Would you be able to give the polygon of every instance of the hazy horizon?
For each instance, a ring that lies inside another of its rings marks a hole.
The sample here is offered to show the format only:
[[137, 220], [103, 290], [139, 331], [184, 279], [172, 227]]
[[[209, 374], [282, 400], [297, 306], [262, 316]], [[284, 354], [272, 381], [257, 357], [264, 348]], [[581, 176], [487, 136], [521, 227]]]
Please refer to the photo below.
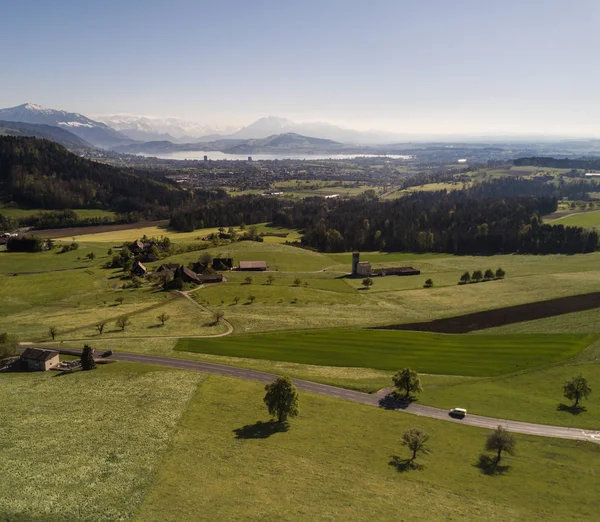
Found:
[[161, 118], [174, 117], [210, 126], [242, 127], [270, 114], [297, 122], [328, 122], [348, 129], [383, 131], [416, 136], [513, 136], [600, 137], [600, 105], [596, 102], [595, 28], [600, 20], [600, 4], [591, 0], [568, 4], [559, 0], [522, 2], [512, 0], [495, 4], [472, 1], [376, 1], [367, 6], [362, 2], [336, 0], [289, 5], [271, 1], [212, 3], [183, 0], [168, 2], [82, 2], [63, 0], [63, 10], [40, 0], [6, 5], [2, 34], [12, 44], [3, 61], [4, 80], [0, 86], [0, 106], [9, 107], [29, 102], [93, 116], [113, 114], [148, 115]]

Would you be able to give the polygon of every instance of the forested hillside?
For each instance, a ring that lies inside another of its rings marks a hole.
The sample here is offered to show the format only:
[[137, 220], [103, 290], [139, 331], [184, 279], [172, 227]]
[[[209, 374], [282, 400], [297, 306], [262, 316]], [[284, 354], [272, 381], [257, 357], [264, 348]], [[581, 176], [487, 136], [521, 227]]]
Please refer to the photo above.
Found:
[[120, 169], [79, 157], [69, 152], [62, 146], [49, 141], [31, 138], [0, 136], [0, 197], [6, 201], [13, 201], [21, 205], [47, 209], [66, 209], [89, 208], [109, 209], [122, 213], [136, 212], [143, 213], [145, 218], [168, 218], [172, 209], [191, 199], [191, 195], [164, 180], [153, 179], [148, 175], [128, 169]]
[[[478, 184], [469, 190], [430, 192], [418, 192], [393, 201], [383, 201], [373, 197], [358, 197], [347, 200], [339, 199], [309, 198], [299, 201], [256, 196], [215, 201], [203, 206], [189, 205], [174, 212], [171, 222], [172, 226], [181, 230], [192, 230], [199, 227], [238, 225], [242, 223], [273, 221], [276, 225], [304, 229], [303, 245], [327, 252], [367, 250], [493, 254], [517, 252], [528, 253], [577, 253], [594, 251], [598, 243], [598, 233], [578, 227], [542, 225], [540, 217], [557, 209], [557, 196], [562, 189], [540, 181], [509, 179]], [[579, 187], [567, 186], [567, 190], [580, 191]]]

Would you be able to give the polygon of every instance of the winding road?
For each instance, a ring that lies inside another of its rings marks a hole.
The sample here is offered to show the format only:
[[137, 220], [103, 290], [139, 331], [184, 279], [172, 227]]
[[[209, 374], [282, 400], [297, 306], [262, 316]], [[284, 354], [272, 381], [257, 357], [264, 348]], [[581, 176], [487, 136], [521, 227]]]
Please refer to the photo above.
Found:
[[[403, 403], [381, 395], [360, 392], [299, 379], [293, 379], [297, 388], [302, 391], [328, 397], [346, 400], [357, 403], [389, 409], [402, 411], [410, 414], [472, 426], [491, 429], [501, 426], [510, 432], [546, 437], [587, 441], [600, 444], [600, 431], [595, 431], [538, 424], [473, 415], [468, 415], [461, 419], [454, 418], [449, 415], [447, 410], [413, 403]], [[109, 359], [118, 361], [158, 365], [174, 368], [198, 371], [211, 374], [215, 374], [263, 383], [270, 383], [279, 376], [267, 372], [213, 363], [169, 357], [141, 354], [119, 352], [112, 355]], [[77, 350], [57, 349], [60, 353], [72, 355], [80, 355], [81, 351]]]

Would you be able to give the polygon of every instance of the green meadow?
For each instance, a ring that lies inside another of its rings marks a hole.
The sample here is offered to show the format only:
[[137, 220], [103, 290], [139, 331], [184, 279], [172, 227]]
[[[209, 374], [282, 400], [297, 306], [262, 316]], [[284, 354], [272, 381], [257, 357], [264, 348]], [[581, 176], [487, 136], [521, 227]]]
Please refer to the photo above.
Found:
[[489, 335], [468, 336], [401, 331], [369, 330], [325, 330], [314, 332], [297, 332], [229, 337], [202, 340], [184, 339], [178, 343], [176, 350], [237, 357], [263, 359], [295, 363], [333, 366], [362, 367], [391, 371], [405, 367], [411, 367], [419, 372], [445, 375], [490, 376], [504, 374], [560, 361], [577, 355], [598, 336], [573, 334]]

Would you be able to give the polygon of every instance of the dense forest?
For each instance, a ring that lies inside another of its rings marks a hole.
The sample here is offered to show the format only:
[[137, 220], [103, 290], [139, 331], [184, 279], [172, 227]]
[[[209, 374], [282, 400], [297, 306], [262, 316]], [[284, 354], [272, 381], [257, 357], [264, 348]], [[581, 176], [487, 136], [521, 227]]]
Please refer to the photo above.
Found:
[[532, 166], [552, 168], [593, 170], [600, 170], [600, 158], [581, 158], [577, 159], [571, 158], [565, 158], [561, 159], [550, 157], [526, 157], [513, 160], [513, 164], [516, 166]]
[[180, 230], [192, 230], [198, 227], [226, 226], [269, 221], [279, 226], [303, 229], [305, 233], [301, 244], [326, 252], [337, 252], [353, 250], [372, 250], [426, 252], [443, 252], [461, 254], [483, 254], [520, 252], [541, 254], [590, 252], [597, 248], [598, 234], [578, 227], [542, 225], [540, 217], [555, 211], [560, 188], [540, 180], [524, 180], [516, 178], [507, 178], [479, 184], [468, 190], [429, 192], [418, 192], [396, 200], [381, 201], [374, 197], [357, 197], [349, 200], [339, 199], [309, 198], [297, 201], [260, 196], [221, 199], [202, 206], [189, 205], [174, 212], [170, 225]]
[[157, 219], [168, 218], [172, 209], [191, 199], [191, 195], [163, 180], [157, 180], [133, 170], [116, 168], [79, 157], [53, 142], [31, 138], [0, 136], [0, 197], [5, 200], [12, 201], [24, 206], [47, 209], [65, 209], [92, 208], [107, 209], [122, 213], [135, 212], [142, 214], [147, 219]]

